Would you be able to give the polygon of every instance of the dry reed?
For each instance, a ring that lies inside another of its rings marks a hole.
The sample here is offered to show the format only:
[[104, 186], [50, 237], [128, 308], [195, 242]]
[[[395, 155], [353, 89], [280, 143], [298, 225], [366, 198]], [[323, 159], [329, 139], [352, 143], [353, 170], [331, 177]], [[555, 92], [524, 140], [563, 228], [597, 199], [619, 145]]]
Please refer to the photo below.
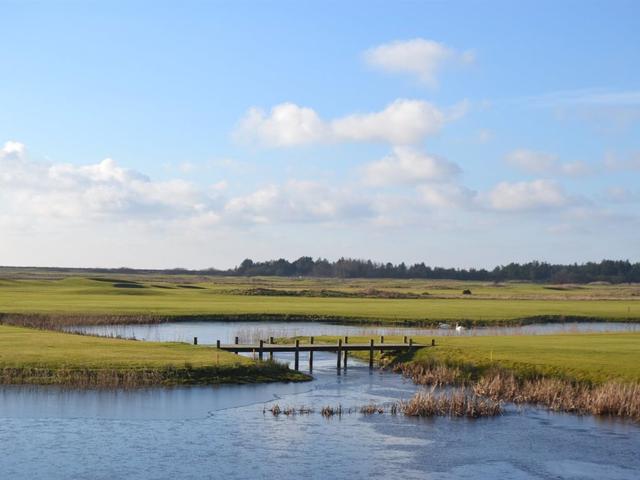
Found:
[[565, 379], [540, 376], [536, 378], [520, 378], [513, 373], [499, 368], [493, 368], [482, 373], [470, 366], [450, 366], [435, 361], [407, 363], [398, 365], [394, 368], [420, 385], [442, 386], [449, 385], [464, 385], [471, 389], [476, 395], [496, 401], [509, 402], [520, 405], [529, 404], [546, 407], [550, 410], [580, 414], [604, 415], [630, 418], [640, 422], [640, 383], [624, 383], [612, 381], [597, 385]]

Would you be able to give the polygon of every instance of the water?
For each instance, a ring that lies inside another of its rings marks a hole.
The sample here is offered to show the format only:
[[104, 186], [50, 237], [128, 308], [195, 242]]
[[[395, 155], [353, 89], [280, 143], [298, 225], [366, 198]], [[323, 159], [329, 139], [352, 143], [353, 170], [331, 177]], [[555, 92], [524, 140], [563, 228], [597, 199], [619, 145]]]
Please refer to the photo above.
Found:
[[232, 343], [237, 335], [241, 343], [256, 342], [261, 339], [266, 340], [271, 336], [280, 337], [334, 335], [347, 336], [369, 335], [402, 336], [475, 335], [525, 335], [584, 332], [625, 331], [640, 331], [640, 324], [611, 322], [560, 323], [535, 324], [519, 327], [490, 327], [469, 329], [459, 333], [454, 330], [391, 326], [344, 325], [315, 322], [221, 322], [172, 322], [149, 325], [107, 325], [70, 327], [69, 330], [106, 336], [115, 336], [152, 341], [172, 341], [193, 342], [193, 337], [197, 337], [200, 344], [214, 344], [218, 339], [223, 343]]
[[[327, 353], [314, 354], [314, 382], [301, 383], [141, 389], [129, 391], [86, 391], [47, 387], [0, 387], [0, 479], [199, 479], [203, 478], [258, 479], [392, 478], [413, 479], [637, 479], [640, 475], [640, 424], [555, 413], [533, 408], [520, 410], [508, 405], [504, 416], [477, 420], [441, 418], [419, 419], [387, 415], [364, 416], [358, 413], [325, 419], [319, 413], [278, 418], [262, 411], [277, 402], [280, 406], [306, 406], [319, 410], [324, 406], [358, 407], [370, 403], [382, 404], [412, 397], [419, 387], [394, 373], [373, 371], [351, 356], [348, 371], [336, 376], [335, 356]], [[336, 334], [343, 335], [430, 335], [433, 330], [331, 325], [319, 323], [224, 323], [183, 322], [155, 325], [83, 327], [85, 331], [151, 340], [191, 341], [197, 335], [201, 343], [231, 342], [237, 334], [245, 341], [275, 336]], [[634, 325], [610, 324], [548, 324], [508, 330], [514, 333], [547, 333], [581, 331], [626, 330]], [[279, 361], [292, 361], [292, 354], [279, 354]], [[488, 330], [475, 330], [474, 334], [486, 334]], [[306, 365], [306, 355], [301, 356], [301, 365]]]
[[508, 408], [504, 416], [477, 420], [459, 419], [418, 419], [387, 415], [365, 416], [354, 414], [325, 419], [317, 413], [306, 416], [274, 417], [269, 413], [263, 414], [263, 407], [274, 404], [320, 408], [326, 405], [360, 406], [372, 402], [381, 403], [410, 398], [418, 387], [396, 374], [373, 371], [355, 361], [344, 375], [335, 375], [335, 357], [329, 354], [315, 354], [315, 381], [301, 384], [278, 384], [113, 391], [81, 391], [47, 387], [0, 387], [0, 478], [7, 479], [174, 479], [229, 478], [234, 479], [367, 478], [438, 479], [637, 479], [640, 471], [640, 427], [635, 423], [548, 413], [541, 410]]

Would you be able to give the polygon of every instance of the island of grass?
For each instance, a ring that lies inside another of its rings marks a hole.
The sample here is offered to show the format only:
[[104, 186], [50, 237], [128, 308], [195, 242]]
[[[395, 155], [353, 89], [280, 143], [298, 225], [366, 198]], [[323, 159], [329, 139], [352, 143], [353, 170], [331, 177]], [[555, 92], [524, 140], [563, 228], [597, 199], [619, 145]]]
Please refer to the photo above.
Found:
[[[586, 414], [609, 415], [632, 418], [640, 421], [640, 333], [584, 333], [586, 334], [435, 337], [412, 337], [417, 347], [410, 352], [378, 356], [379, 362], [405, 374], [419, 384], [432, 386], [455, 385], [466, 386], [477, 394], [499, 401], [538, 404], [554, 410]], [[372, 337], [349, 337], [349, 343], [368, 343]], [[323, 342], [334, 343], [339, 337], [323, 337], [314, 338], [315, 343]], [[403, 342], [403, 337], [384, 337], [387, 343]], [[354, 352], [353, 356], [362, 356], [362, 352]], [[435, 347], [430, 346], [435, 339]]]
[[516, 325], [520, 324], [562, 321], [599, 321], [640, 322], [640, 285], [550, 285], [527, 283], [500, 283], [435, 280], [361, 279], [327, 279], [200, 277], [133, 275], [72, 277], [58, 276], [49, 277], [39, 274], [28, 278], [0, 278], [0, 321], [20, 325], [52, 328], [73, 324], [151, 323], [186, 320], [329, 321], [344, 323], [377, 323], [433, 326], [441, 322], [459, 322], [468, 326]]
[[145, 342], [70, 334], [4, 325], [0, 325], [0, 384], [51, 384], [88, 388], [126, 388], [148, 386], [205, 385], [228, 383], [248, 383], [282, 381], [302, 381], [311, 379], [307, 375], [290, 370], [286, 365], [270, 362], [261, 362], [206, 346], [196, 346], [183, 343]]

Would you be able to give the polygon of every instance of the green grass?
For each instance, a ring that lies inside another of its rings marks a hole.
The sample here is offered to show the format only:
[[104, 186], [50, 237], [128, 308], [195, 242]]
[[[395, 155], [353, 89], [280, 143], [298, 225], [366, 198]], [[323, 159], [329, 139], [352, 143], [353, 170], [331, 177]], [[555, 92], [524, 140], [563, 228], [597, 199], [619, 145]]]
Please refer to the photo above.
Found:
[[[301, 375], [267, 364], [259, 364], [251, 359], [205, 346], [195, 346], [183, 343], [147, 342], [86, 336], [0, 325], [0, 370], [6, 383], [11, 383], [12, 377], [21, 378], [17, 383], [64, 383], [70, 378], [69, 372], [79, 372], [76, 379], [81, 383], [83, 377], [108, 372], [116, 376], [143, 372], [161, 384], [194, 383], [217, 383], [274, 380], [303, 379]], [[29, 372], [25, 381], [23, 372]], [[58, 372], [66, 372], [58, 377]]]
[[609, 334], [575, 334], [499, 337], [445, 337], [437, 339], [437, 347], [433, 349], [424, 349], [419, 352], [415, 359], [432, 358], [449, 363], [467, 363], [483, 369], [497, 364], [522, 376], [540, 375], [565, 378], [595, 383], [600, 383], [610, 380], [640, 382], [640, 333], [611, 333]]
[[[22, 313], [109, 315], [136, 315], [170, 317], [206, 316], [246, 317], [258, 319], [262, 316], [325, 318], [362, 321], [403, 322], [433, 322], [457, 320], [486, 324], [515, 322], [533, 317], [578, 317], [591, 319], [640, 321], [640, 287], [636, 285], [613, 286], [609, 285], [556, 286], [516, 283], [499, 285], [470, 282], [400, 280], [342, 280], [334, 279], [228, 278], [223, 277], [193, 279], [178, 277], [153, 278], [138, 275], [101, 278], [68, 277], [51, 279], [0, 279], [0, 313]], [[423, 296], [418, 299], [356, 298], [324, 297], [319, 295], [327, 289], [355, 294], [373, 289], [387, 292], [416, 293]], [[313, 296], [246, 295], [257, 287], [293, 292], [305, 290]], [[467, 287], [474, 293], [469, 296], [460, 294]]]
[[[398, 360], [420, 362], [433, 360], [450, 365], [460, 365], [471, 366], [481, 372], [497, 365], [511, 371], [522, 377], [541, 376], [552, 377], [591, 383], [602, 383], [609, 380], [615, 380], [625, 382], [640, 382], [640, 333], [587, 333], [581, 334], [540, 335], [435, 337], [436, 348], [417, 348], [412, 355], [404, 355]], [[379, 337], [349, 336], [349, 343], [368, 343], [371, 337], [378, 343]], [[317, 343], [335, 343], [339, 337], [324, 336], [313, 339]], [[414, 336], [415, 344], [430, 345], [433, 337]], [[387, 336], [384, 343], [402, 343], [402, 337]], [[363, 358], [369, 354], [359, 352], [352, 354]], [[301, 337], [301, 342], [306, 342], [307, 338]]]

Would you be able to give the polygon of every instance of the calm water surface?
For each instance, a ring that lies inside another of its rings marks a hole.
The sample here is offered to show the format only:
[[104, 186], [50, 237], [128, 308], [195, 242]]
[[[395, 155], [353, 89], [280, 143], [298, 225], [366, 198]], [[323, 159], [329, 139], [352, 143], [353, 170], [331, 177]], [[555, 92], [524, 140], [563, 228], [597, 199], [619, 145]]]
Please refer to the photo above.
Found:
[[[317, 410], [327, 405], [349, 407], [407, 399], [418, 389], [410, 382], [393, 373], [373, 372], [352, 358], [348, 372], [336, 376], [334, 355], [316, 353], [313, 383], [278, 384], [113, 391], [81, 391], [47, 387], [0, 387], [0, 479], [186, 479], [215, 478], [250, 479], [350, 478], [453, 479], [640, 479], [640, 424], [552, 413], [536, 409], [518, 410], [510, 406], [502, 417], [477, 420], [457, 419], [418, 419], [387, 415], [365, 416], [354, 414], [324, 420], [318, 413], [287, 418], [262, 412], [275, 402], [282, 406], [309, 406]], [[132, 327], [136, 337], [163, 340], [189, 339], [195, 335], [208, 342], [232, 340], [238, 325], [184, 324]], [[299, 334], [323, 334], [323, 324], [313, 324], [314, 329]], [[356, 335], [350, 326], [338, 333]], [[279, 359], [290, 362], [292, 356], [282, 355]], [[311, 328], [305, 324], [296, 324], [294, 328]]]
[[195, 335], [201, 344], [214, 344], [219, 339], [223, 343], [232, 343], [237, 335], [241, 342], [256, 342], [261, 339], [266, 340], [271, 336], [278, 337], [336, 335], [348, 336], [367, 335], [407, 336], [416, 335], [434, 336], [441, 335], [495, 335], [542, 334], [584, 332], [625, 331], [640, 331], [640, 324], [611, 322], [561, 323], [536, 324], [519, 327], [493, 327], [469, 329], [459, 333], [452, 329], [436, 329], [394, 326], [379, 326], [345, 325], [316, 322], [170, 322], [161, 324], [145, 325], [111, 325], [71, 327], [70, 330], [93, 334], [153, 341], [175, 341], [192, 342]]

